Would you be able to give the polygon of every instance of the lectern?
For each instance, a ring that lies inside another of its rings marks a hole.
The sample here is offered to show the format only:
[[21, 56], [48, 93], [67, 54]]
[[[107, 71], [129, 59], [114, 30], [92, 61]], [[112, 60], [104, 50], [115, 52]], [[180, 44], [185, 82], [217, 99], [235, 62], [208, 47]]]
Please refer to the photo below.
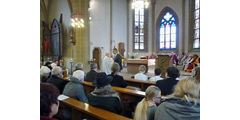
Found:
[[158, 55], [158, 58], [157, 56], [156, 61], [155, 68], [160, 68], [162, 70], [161, 77], [165, 78], [165, 74], [168, 67], [172, 66], [172, 61], [171, 63], [170, 56], [168, 55]]

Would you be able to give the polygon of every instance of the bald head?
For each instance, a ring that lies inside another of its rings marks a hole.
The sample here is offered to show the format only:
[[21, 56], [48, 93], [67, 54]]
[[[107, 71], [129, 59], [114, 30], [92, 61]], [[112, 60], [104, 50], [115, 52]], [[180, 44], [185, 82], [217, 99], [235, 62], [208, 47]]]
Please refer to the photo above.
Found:
[[105, 56], [110, 57], [110, 53], [106, 52], [108, 53], [105, 53]]

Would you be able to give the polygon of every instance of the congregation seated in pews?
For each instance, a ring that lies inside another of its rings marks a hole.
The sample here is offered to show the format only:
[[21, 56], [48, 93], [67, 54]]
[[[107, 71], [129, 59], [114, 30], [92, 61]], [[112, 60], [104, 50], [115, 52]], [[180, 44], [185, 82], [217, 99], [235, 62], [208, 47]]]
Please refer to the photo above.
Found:
[[[54, 86], [58, 89], [59, 93], [67, 96], [74, 100], [68, 101], [69, 102], [76, 102], [76, 100], [81, 102], [77, 104], [83, 104], [85, 103], [95, 109], [107, 110], [113, 116], [118, 114], [121, 117], [126, 116], [133, 119], [138, 120], [139, 118], [153, 120], [158, 120], [162, 118], [170, 119], [199, 119], [199, 108], [200, 104], [199, 102], [200, 96], [197, 92], [199, 92], [200, 74], [200, 68], [198, 67], [194, 68], [193, 73], [193, 78], [191, 77], [185, 78], [180, 81], [176, 79], [180, 76], [179, 70], [175, 67], [168, 67], [165, 76], [166, 78], [164, 79], [160, 77], [161, 73], [161, 69], [157, 68], [155, 70], [155, 76], [150, 78], [150, 80], [142, 81], [142, 85], [146, 85], [143, 91], [131, 90], [127, 88], [129, 81], [136, 82], [141, 80], [128, 80], [123, 78], [120, 74], [120, 67], [118, 63], [113, 63], [111, 69], [111, 74], [108, 75], [104, 72], [97, 72], [97, 63], [90, 64], [91, 69], [88, 76], [91, 83], [84, 82], [87, 78], [82, 70], [76, 69], [73, 73], [69, 80], [64, 80], [62, 75], [63, 69], [59, 66], [53, 66], [52, 71], [46, 66], [42, 66], [40, 71], [41, 75], [41, 82], [47, 82], [40, 85], [46, 84]], [[73, 108], [63, 108], [61, 117], [57, 116], [56, 118], [61, 119], [76, 119], [77, 115], [73, 117]], [[172, 109], [179, 111], [181, 110], [178, 106], [184, 108], [182, 112], [185, 112], [184, 109], [192, 109], [188, 112], [190, 116], [185, 116], [185, 114], [180, 114]], [[94, 118], [94, 114], [99, 114], [97, 113], [90, 113], [94, 111], [89, 111], [85, 110], [85, 112], [81, 112], [81, 114], [86, 114]], [[51, 112], [51, 116], [46, 114], [41, 114], [41, 119], [47, 117], [53, 117], [56, 113], [53, 115]], [[167, 95], [168, 99], [160, 102], [162, 95]], [[143, 74], [145, 73], [144, 66], [140, 68], [140, 73]], [[86, 86], [90, 86], [92, 90], [86, 91]], [[168, 108], [173, 105], [177, 104], [174, 108]], [[171, 113], [159, 111], [169, 111], [171, 109]], [[127, 97], [125, 96], [135, 96], [135, 98]], [[172, 117], [172, 115], [176, 115], [178, 117]], [[47, 80], [42, 81], [43, 77]], [[139, 96], [135, 94], [139, 92]], [[72, 103], [66, 103], [69, 105]], [[91, 72], [95, 74], [90, 74]], [[149, 77], [146, 75], [147, 79]], [[183, 87], [188, 87], [186, 89]], [[128, 112], [130, 114], [125, 114]], [[51, 72], [51, 76], [49, 75]]]

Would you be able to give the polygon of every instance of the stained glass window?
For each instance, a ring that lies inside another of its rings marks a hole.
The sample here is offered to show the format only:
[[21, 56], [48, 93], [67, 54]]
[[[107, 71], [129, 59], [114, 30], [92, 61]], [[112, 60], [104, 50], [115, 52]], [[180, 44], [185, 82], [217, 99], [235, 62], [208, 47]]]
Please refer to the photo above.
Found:
[[159, 35], [160, 34], [159, 40], [160, 38], [159, 42], [160, 41], [159, 43], [160, 49], [176, 49], [176, 23], [174, 15], [172, 14], [168, 11], [164, 14], [164, 15], [162, 19], [161, 20]]
[[200, 48], [200, 3], [199, 5], [200, 1], [201, 0], [195, 0], [194, 9], [194, 34], [193, 38], [194, 36], [193, 42], [194, 40], [193, 44], [193, 48]]
[[135, 50], [144, 50], [144, 46], [145, 48], [144, 43], [144, 0], [135, 0], [134, 16], [135, 22], [134, 33], [135, 31], [134, 36], [135, 36], [134, 47]]

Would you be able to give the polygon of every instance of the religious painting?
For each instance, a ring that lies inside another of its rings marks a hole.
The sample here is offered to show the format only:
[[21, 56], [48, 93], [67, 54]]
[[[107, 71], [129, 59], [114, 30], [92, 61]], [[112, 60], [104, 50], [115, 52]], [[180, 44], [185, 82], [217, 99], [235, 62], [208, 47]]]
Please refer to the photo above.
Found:
[[121, 41], [118, 45], [118, 49], [120, 54], [122, 57], [123, 59], [124, 57], [124, 51], [125, 53], [124, 43], [122, 42]]
[[48, 26], [49, 25], [44, 22], [42, 22], [43, 28], [43, 41], [41, 47], [42, 58], [43, 57], [50, 56], [51, 55], [51, 51], [50, 36], [50, 31]]
[[59, 58], [61, 55], [61, 27], [59, 22], [55, 19], [54, 19], [51, 26], [51, 36], [52, 56], [55, 57]]

